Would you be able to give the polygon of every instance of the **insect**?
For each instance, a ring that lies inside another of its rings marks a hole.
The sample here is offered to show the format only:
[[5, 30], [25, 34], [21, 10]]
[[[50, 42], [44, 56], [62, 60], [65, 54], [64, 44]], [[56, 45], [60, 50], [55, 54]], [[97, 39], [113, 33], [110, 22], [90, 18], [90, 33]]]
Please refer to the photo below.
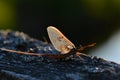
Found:
[[91, 47], [95, 45], [95, 43], [85, 46], [82, 47], [78, 49], [76, 49], [75, 45], [68, 39], [56, 28], [52, 26], [49, 26], [47, 29], [48, 35], [52, 44], [53, 44], [54, 48], [60, 52], [62, 53], [60, 54], [42, 54], [32, 53], [19, 51], [7, 49], [5, 48], [0, 48], [0, 50], [10, 52], [18, 53], [19, 54], [23, 54], [35, 56], [46, 56], [52, 58], [65, 58], [71, 55], [77, 54], [75, 55], [79, 55], [82, 54], [78, 52], [78, 50], [81, 51], [88, 47]]

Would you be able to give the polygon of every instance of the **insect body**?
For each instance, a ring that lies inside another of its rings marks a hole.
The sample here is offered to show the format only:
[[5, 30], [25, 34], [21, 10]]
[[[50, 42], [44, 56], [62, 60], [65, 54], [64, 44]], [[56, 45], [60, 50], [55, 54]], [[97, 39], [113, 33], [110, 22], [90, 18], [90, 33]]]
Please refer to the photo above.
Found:
[[64, 36], [57, 28], [51, 26], [47, 28], [48, 34], [51, 41], [51, 42], [55, 48], [57, 50], [61, 52], [61, 54], [66, 54], [70, 52], [71, 50], [71, 49], [75, 48], [75, 45]]
[[[78, 54], [74, 44], [69, 40], [56, 28], [52, 26], [49, 26], [47, 29], [48, 34], [51, 42], [55, 48], [57, 50], [61, 52], [61, 54], [42, 54], [32, 53], [19, 51], [7, 49], [5, 48], [0, 48], [0, 50], [10, 52], [18, 53], [19, 54], [23, 54], [37, 56], [45, 56], [53, 58], [64, 58], [70, 56], [72, 54]], [[83, 50], [88, 47], [94, 46], [94, 44], [86, 46], [84, 46], [79, 49], [80, 51]]]

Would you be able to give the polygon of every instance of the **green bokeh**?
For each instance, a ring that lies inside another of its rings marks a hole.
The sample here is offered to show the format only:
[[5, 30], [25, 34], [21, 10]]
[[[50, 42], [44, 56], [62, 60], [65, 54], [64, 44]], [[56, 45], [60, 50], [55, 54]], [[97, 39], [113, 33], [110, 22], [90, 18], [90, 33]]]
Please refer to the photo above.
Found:
[[15, 7], [12, 3], [11, 1], [11, 3], [9, 2], [0, 0], [0, 29], [6, 29], [10, 28], [10, 29], [15, 27], [16, 23], [15, 20], [16, 22], [16, 18]]
[[84, 9], [85, 11], [86, 9], [86, 12], [90, 14], [90, 15], [99, 19], [108, 20], [109, 21], [113, 21], [114, 23], [113, 19], [116, 21], [120, 20], [120, 0], [82, 0], [83, 5]]
[[[69, 22], [73, 20], [73, 24], [74, 23], [78, 22], [79, 19], [81, 14], [87, 14], [87, 15], [97, 19], [100, 20], [106, 21], [107, 22], [114, 23], [118, 26], [119, 26], [120, 16], [120, 0], [59, 0], [61, 1], [55, 0], [33, 0], [35, 1], [29, 0], [8, 0], [10, 1], [4, 0], [0, 0], [0, 28], [2, 29], [11, 28], [15, 28], [16, 25], [17, 27], [17, 20], [19, 16], [15, 16], [19, 13], [16, 12], [20, 10], [16, 7], [19, 5], [21, 5], [25, 3], [30, 3], [31, 5], [32, 3], [31, 8], [36, 6], [37, 5], [38, 5], [36, 11], [38, 8], [38, 10], [42, 9], [43, 14], [47, 11], [46, 9], [48, 8], [45, 8], [50, 6], [50, 10], [52, 8], [54, 15], [55, 13], [54, 17], [57, 19], [55, 20], [62, 21], [64, 23], [70, 23], [72, 22]], [[24, 12], [20, 12], [23, 14], [24, 14]]]

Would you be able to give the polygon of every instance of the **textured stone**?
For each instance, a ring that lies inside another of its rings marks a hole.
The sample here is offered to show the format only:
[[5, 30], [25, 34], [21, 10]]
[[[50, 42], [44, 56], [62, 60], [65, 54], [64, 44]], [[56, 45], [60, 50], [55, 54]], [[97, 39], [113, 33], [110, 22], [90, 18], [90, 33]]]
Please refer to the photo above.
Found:
[[[13, 53], [2, 51], [0, 51], [0, 80], [42, 80], [120, 80], [120, 64], [119, 64], [99, 58], [95, 56], [81, 55], [81, 57], [79, 57], [75, 55], [70, 56], [70, 58], [61, 59], [57, 59], [45, 57], [32, 56], [28, 55], [24, 55]], [[14, 50], [30, 52], [38, 53], [39, 54], [43, 53], [52, 54], [60, 54], [60, 52], [56, 51], [52, 45], [35, 39], [31, 38], [27, 35], [22, 32], [5, 30], [7, 31], [0, 31], [0, 47]]]

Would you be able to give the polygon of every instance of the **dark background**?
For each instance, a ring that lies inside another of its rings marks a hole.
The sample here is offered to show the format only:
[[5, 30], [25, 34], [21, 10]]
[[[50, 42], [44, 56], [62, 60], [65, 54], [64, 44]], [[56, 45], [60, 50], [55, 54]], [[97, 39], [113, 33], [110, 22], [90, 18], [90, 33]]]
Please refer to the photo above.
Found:
[[79, 44], [85, 45], [96, 42], [97, 44], [98, 45], [102, 43], [108, 39], [115, 30], [119, 29], [120, 22], [119, 24], [120, 18], [120, 1], [118, 0], [13, 0], [9, 1], [5, 0], [1, 0], [0, 3], [0, 18], [1, 16], [0, 23], [0, 28], [3, 29], [9, 29], [21, 31], [26, 33], [32, 37], [42, 40], [44, 40], [43, 37], [44, 37], [49, 41], [46, 29], [49, 26], [54, 26], [56, 27], [67, 37], [76, 45], [79, 46]]

